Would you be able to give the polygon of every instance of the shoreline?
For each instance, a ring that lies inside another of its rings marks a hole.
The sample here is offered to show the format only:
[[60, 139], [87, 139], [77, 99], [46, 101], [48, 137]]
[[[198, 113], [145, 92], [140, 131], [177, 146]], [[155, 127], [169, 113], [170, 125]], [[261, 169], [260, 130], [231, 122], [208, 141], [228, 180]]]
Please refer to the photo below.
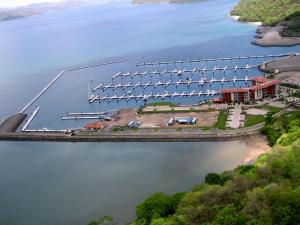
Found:
[[252, 44], [257, 45], [263, 47], [271, 47], [275, 46], [280, 47], [288, 47], [295, 46], [300, 44], [300, 37], [285, 37], [281, 36], [281, 33], [284, 27], [281, 25], [277, 25], [273, 27], [269, 26], [265, 26], [261, 25], [263, 26], [259, 26], [256, 32], [257, 34], [253, 37], [255, 37], [255, 40], [251, 42]]
[[241, 140], [249, 149], [247, 154], [245, 158], [241, 163], [242, 165], [247, 164], [252, 164], [256, 161], [258, 157], [271, 151], [273, 149], [272, 148], [268, 143], [266, 136], [262, 135], [263, 134], [260, 134], [251, 136], [241, 139]]
[[229, 18], [230, 17], [234, 20], [238, 22], [240, 22], [255, 26], [257, 27], [258, 26], [262, 26], [262, 23], [258, 21], [256, 22], [251, 22], [239, 20], [240, 16], [234, 15], [229, 14]]

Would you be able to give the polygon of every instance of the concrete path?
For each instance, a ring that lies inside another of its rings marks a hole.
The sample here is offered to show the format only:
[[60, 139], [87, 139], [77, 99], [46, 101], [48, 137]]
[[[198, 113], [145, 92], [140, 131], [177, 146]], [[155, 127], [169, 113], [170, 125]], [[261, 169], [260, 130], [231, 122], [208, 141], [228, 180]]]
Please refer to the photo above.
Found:
[[231, 115], [229, 115], [228, 120], [229, 120], [228, 123], [229, 128], [231, 128], [235, 129], [239, 128], [241, 115], [242, 110], [242, 106], [240, 105], [235, 105], [235, 108], [233, 110], [233, 114]]

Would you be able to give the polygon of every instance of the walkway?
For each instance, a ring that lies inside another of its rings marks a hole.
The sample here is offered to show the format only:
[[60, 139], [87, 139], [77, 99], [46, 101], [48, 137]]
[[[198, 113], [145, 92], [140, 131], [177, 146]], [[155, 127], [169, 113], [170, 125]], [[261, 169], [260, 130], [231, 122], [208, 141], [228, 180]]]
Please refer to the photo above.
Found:
[[241, 114], [242, 110], [242, 106], [240, 105], [235, 105], [235, 108], [231, 111], [230, 109], [230, 112], [232, 112], [232, 114], [230, 113], [227, 120], [227, 126], [230, 128], [236, 129], [240, 127], [241, 123], [243, 118]]

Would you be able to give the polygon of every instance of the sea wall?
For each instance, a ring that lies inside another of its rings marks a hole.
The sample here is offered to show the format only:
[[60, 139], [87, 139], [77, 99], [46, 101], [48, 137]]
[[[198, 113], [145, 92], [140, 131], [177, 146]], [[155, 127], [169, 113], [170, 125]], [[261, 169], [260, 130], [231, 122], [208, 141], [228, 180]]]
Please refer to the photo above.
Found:
[[167, 133], [163, 133], [135, 134], [100, 134], [75, 135], [59, 133], [35, 132], [26, 132], [8, 133], [4, 133], [0, 134], [0, 140], [13, 141], [40, 141], [63, 142], [168, 142], [197, 141], [220, 141], [233, 140], [252, 135], [259, 134], [260, 130], [264, 125], [263, 123], [249, 129], [243, 129], [245, 130], [238, 129], [233, 132], [204, 133], [179, 133], [181, 132], [171, 134]]

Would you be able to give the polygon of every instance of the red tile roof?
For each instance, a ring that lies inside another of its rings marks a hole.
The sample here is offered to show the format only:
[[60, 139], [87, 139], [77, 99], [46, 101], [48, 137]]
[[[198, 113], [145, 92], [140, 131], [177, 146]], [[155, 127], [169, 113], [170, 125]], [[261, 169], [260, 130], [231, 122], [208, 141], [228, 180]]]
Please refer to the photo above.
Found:
[[254, 91], [261, 89], [269, 87], [277, 84], [281, 82], [278, 80], [270, 80], [272, 81], [268, 81], [264, 83], [252, 86], [251, 89], [252, 90], [256, 90]]
[[230, 89], [225, 89], [221, 90], [221, 93], [239, 93], [243, 92], [241, 93], [249, 92], [249, 89], [251, 88], [228, 88]]
[[86, 129], [100, 129], [104, 128], [104, 126], [101, 122], [97, 121], [96, 122], [87, 124], [83, 127]]
[[260, 77], [256, 77], [250, 78], [254, 81], [258, 81], [256, 82], [264, 83], [268, 81], [265, 77], [259, 76]]
[[269, 87], [277, 84], [281, 82], [278, 80], [267, 80], [266, 78], [262, 77], [255, 77], [251, 79], [255, 81], [261, 82], [260, 84], [252, 86], [251, 88], [230, 88], [221, 90], [221, 92], [222, 94], [227, 93], [242, 93], [249, 92], [251, 90], [255, 90], [255, 91], [260, 89]]
[[215, 98], [211, 100], [213, 100], [213, 102], [223, 102], [225, 100], [222, 98]]

